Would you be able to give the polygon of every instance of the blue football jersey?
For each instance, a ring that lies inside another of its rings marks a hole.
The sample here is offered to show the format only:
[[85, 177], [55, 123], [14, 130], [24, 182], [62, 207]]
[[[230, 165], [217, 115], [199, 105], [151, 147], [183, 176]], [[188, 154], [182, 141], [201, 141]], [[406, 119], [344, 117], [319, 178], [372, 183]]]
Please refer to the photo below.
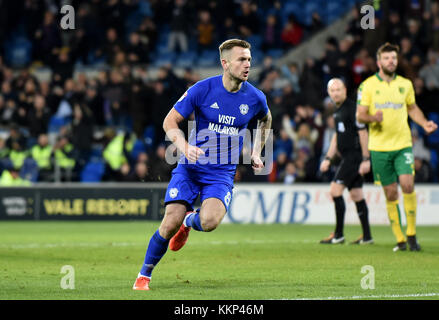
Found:
[[242, 148], [248, 123], [254, 118], [261, 119], [268, 113], [267, 99], [263, 93], [248, 82], [243, 82], [239, 91], [234, 93], [228, 91], [224, 88], [221, 75], [202, 80], [190, 87], [176, 103], [173, 107], [186, 119], [194, 112], [195, 125], [192, 129], [188, 140], [189, 144], [194, 145], [202, 149], [205, 153], [196, 163], [191, 163], [182, 155], [174, 172], [186, 173], [191, 171], [198, 176], [202, 183], [209, 183], [217, 181], [221, 181], [232, 184]]

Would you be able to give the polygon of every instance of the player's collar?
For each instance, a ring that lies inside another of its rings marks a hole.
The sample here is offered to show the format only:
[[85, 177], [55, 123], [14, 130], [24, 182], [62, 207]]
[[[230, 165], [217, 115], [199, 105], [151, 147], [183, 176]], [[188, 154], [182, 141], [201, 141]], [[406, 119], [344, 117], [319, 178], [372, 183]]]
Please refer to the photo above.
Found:
[[[376, 71], [375, 75], [380, 81], [384, 81], [380, 76], [378, 71], [377, 73]], [[395, 80], [397, 76], [396, 72], [395, 72], [393, 77], [392, 80]]]

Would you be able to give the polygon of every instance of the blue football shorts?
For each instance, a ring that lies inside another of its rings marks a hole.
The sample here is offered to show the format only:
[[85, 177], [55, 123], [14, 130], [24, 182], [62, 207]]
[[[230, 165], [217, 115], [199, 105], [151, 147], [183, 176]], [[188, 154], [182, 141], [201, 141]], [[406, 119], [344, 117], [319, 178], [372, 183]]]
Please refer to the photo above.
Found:
[[169, 203], [182, 201], [186, 203], [189, 210], [193, 210], [193, 205], [199, 195], [201, 204], [205, 199], [212, 198], [216, 198], [222, 201], [225, 207], [227, 213], [232, 197], [232, 192], [233, 186], [223, 182], [217, 182], [209, 184], [196, 181], [196, 177], [190, 174], [174, 173], [168, 185], [165, 197], [165, 206]]

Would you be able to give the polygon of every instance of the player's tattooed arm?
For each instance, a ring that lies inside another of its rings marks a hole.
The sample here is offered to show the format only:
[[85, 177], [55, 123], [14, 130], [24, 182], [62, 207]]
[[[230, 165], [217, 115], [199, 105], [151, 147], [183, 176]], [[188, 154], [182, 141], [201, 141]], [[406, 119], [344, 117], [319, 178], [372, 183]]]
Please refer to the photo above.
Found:
[[260, 157], [262, 151], [269, 136], [271, 127], [272, 119], [271, 113], [272, 112], [268, 111], [264, 118], [258, 120], [256, 134], [251, 158], [252, 166], [255, 170], [259, 169], [263, 169], [264, 165]]

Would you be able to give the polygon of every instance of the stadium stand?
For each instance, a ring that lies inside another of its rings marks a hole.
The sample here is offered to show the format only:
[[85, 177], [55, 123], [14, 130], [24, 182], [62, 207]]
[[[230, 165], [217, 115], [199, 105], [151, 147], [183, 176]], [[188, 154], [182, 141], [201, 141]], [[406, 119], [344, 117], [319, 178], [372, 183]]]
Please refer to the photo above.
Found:
[[[320, 176], [317, 169], [325, 142], [333, 131], [326, 125], [334, 107], [325, 92], [326, 80], [335, 76], [343, 78], [347, 83], [350, 97], [355, 98], [357, 84], [376, 72], [374, 57], [376, 48], [385, 41], [394, 41], [402, 47], [398, 73], [411, 79], [415, 83], [416, 96], [421, 108], [437, 121], [439, 114], [435, 107], [439, 92], [439, 35], [438, 30], [439, 6], [437, 1], [418, 1], [298, 0], [248, 1], [190, 0], [71, 1], [76, 13], [76, 30], [62, 30], [59, 25], [61, 1], [17, 1], [0, 2], [0, 138], [1, 172], [5, 167], [13, 150], [30, 150], [37, 140], [33, 118], [50, 114], [43, 131], [48, 134], [50, 143], [54, 144], [58, 136], [67, 136], [74, 146], [73, 155], [76, 161], [74, 181], [99, 182], [106, 176], [103, 151], [110, 142], [103, 133], [110, 127], [119, 132], [133, 133], [136, 137], [134, 144], [126, 156], [127, 174], [133, 171], [140, 154], [148, 154], [139, 161], [146, 161], [150, 175], [160, 172], [161, 176], [149, 176], [148, 181], [163, 181], [173, 166], [154, 168], [158, 149], [165, 145], [162, 122], [169, 109], [187, 88], [207, 74], [220, 72], [217, 47], [224, 40], [233, 37], [244, 38], [252, 44], [254, 72], [250, 80], [265, 93], [274, 117], [275, 153], [275, 172], [268, 177], [253, 177], [245, 165], [238, 166], [237, 181], [266, 181], [282, 183], [328, 181], [329, 176]], [[290, 60], [280, 66], [273, 62], [287, 57], [347, 14], [350, 22], [345, 30], [340, 30], [340, 38], [329, 37], [320, 43], [325, 53], [320, 57], [303, 57], [300, 61]], [[431, 172], [423, 177], [423, 182], [437, 182], [439, 169], [439, 134], [426, 137], [419, 128], [419, 135], [429, 154]], [[375, 30], [361, 29], [359, 6], [367, 2], [375, 6]], [[22, 178], [40, 182], [33, 167], [26, 162], [22, 169]], [[44, 97], [44, 108], [36, 107], [38, 94]], [[54, 174], [50, 181], [60, 181], [60, 177]], [[126, 181], [122, 175], [117, 181]], [[18, 128], [20, 135], [12, 133]]]

